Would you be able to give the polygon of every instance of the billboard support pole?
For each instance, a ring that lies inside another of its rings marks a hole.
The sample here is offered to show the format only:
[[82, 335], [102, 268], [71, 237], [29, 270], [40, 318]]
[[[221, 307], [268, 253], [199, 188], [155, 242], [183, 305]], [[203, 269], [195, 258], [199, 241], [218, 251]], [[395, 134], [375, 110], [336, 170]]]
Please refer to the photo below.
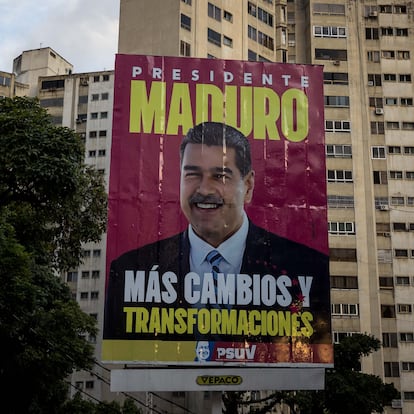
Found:
[[211, 403], [212, 401], [211, 408], [211, 414], [222, 414], [222, 392], [220, 391], [214, 391], [212, 392], [211, 393]]

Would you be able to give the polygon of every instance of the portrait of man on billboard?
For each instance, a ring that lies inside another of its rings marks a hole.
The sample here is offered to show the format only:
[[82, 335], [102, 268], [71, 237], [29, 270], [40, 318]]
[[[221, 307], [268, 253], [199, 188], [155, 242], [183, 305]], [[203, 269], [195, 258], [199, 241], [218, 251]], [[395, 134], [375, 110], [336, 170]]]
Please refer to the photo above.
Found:
[[[123, 337], [126, 331], [122, 309], [124, 305], [125, 279], [126, 274], [135, 275], [135, 271], [145, 271], [148, 275], [156, 263], [159, 276], [171, 272], [177, 276], [176, 286], [179, 297], [177, 303], [181, 304], [190, 298], [191, 305], [197, 307], [246, 307], [246, 291], [237, 278], [243, 278], [243, 285], [262, 282], [253, 281], [253, 276], [285, 275], [297, 281], [297, 286], [291, 286], [287, 283], [281, 284], [280, 296], [289, 288], [293, 295], [302, 295], [302, 301], [306, 306], [311, 292], [327, 288], [322, 277], [318, 281], [318, 275], [326, 274], [327, 256], [306, 246], [286, 239], [257, 226], [249, 220], [244, 207], [251, 201], [254, 193], [254, 171], [252, 167], [249, 140], [236, 129], [223, 123], [213, 122], [204, 122], [189, 130], [181, 143], [180, 152], [180, 206], [189, 223], [188, 228], [173, 236], [125, 253], [111, 263], [106, 308], [110, 315], [119, 315], [118, 321], [108, 317], [105, 329], [106, 334]], [[191, 280], [192, 286], [191, 295], [184, 297], [184, 276], [192, 274]], [[320, 305], [316, 300], [312, 305], [316, 310]], [[194, 330], [194, 335], [204, 337]], [[222, 341], [227, 335], [219, 335]]]

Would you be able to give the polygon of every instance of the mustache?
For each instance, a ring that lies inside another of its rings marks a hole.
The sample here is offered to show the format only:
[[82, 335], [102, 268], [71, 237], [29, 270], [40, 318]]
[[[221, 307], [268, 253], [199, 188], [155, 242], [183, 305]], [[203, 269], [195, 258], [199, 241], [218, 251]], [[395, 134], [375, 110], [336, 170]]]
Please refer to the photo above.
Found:
[[220, 205], [224, 204], [224, 200], [220, 197], [215, 195], [204, 195], [197, 193], [195, 193], [190, 197], [189, 202], [191, 204], [205, 203], [206, 204], [216, 204]]

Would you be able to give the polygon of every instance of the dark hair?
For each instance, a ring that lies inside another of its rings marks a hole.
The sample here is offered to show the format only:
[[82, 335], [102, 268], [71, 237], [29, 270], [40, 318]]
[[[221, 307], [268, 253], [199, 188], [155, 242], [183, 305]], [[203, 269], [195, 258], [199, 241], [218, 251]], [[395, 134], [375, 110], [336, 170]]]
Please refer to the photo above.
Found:
[[187, 144], [201, 144], [209, 146], [217, 146], [230, 148], [234, 148], [236, 155], [235, 162], [243, 178], [251, 171], [251, 161], [250, 144], [244, 134], [232, 127], [223, 123], [217, 122], [204, 122], [195, 126], [188, 131], [181, 144], [180, 149], [180, 156], [182, 161], [185, 148]]

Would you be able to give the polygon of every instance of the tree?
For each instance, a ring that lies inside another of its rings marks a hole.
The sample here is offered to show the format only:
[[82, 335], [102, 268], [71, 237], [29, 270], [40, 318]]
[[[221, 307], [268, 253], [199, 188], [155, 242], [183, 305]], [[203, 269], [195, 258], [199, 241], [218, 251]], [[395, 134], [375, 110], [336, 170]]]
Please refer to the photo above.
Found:
[[226, 412], [237, 412], [233, 408], [245, 405], [261, 403], [262, 407], [254, 412], [258, 414], [270, 412], [271, 408], [279, 404], [284, 404], [290, 407], [292, 413], [309, 414], [350, 414], [370, 414], [374, 412], [383, 412], [385, 406], [390, 404], [392, 400], [399, 397], [399, 393], [392, 384], [383, 383], [380, 377], [359, 372], [361, 359], [363, 356], [367, 356], [381, 348], [381, 342], [373, 336], [365, 334], [357, 334], [344, 338], [339, 344], [334, 345], [334, 369], [327, 369], [325, 379], [325, 391], [305, 391], [275, 392], [260, 401], [250, 401], [245, 399], [245, 393], [225, 393], [223, 397]]
[[38, 413], [58, 412], [66, 397], [67, 389], [65, 379], [73, 370], [90, 368], [93, 363], [93, 347], [84, 337], [97, 334], [95, 320], [83, 312], [72, 298], [68, 286], [57, 277], [58, 273], [80, 264], [82, 242], [98, 241], [105, 228], [106, 218], [106, 196], [102, 178], [98, 172], [84, 165], [83, 160], [84, 149], [80, 138], [70, 129], [56, 126], [52, 124], [46, 111], [39, 106], [37, 100], [28, 98], [4, 98], [0, 103], [0, 339], [2, 346], [0, 361], [0, 386], [4, 396], [15, 395], [16, 390], [23, 390], [18, 399], [2, 398], [1, 411], [5, 413], [17, 412]]

